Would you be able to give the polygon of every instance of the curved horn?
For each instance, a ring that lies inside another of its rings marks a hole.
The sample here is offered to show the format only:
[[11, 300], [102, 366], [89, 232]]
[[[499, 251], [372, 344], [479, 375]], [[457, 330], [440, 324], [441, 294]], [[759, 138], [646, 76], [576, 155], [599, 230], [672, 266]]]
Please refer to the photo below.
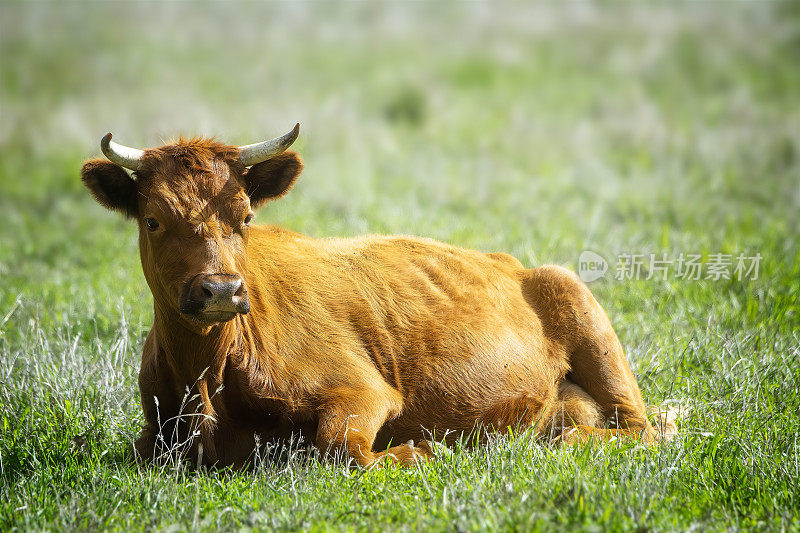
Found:
[[109, 131], [101, 140], [101, 150], [110, 161], [131, 170], [136, 171], [141, 168], [141, 159], [144, 151], [124, 146], [111, 141], [112, 135]]
[[274, 157], [285, 151], [296, 139], [299, 133], [299, 124], [298, 122], [291, 132], [271, 140], [239, 147], [241, 152], [239, 161], [246, 167], [265, 161]]

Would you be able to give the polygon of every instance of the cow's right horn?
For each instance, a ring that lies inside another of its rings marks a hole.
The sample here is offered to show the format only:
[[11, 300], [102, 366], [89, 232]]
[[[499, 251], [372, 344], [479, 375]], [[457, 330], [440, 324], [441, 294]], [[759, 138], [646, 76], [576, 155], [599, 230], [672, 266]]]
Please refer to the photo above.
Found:
[[132, 148], [121, 145], [111, 141], [112, 135], [109, 131], [101, 140], [101, 150], [110, 161], [131, 170], [136, 171], [141, 168], [141, 159], [144, 153], [142, 150]]
[[293, 130], [286, 134], [271, 140], [239, 147], [240, 149], [240, 162], [246, 167], [257, 164], [272, 158], [284, 152], [296, 139], [299, 133], [299, 123], [297, 123]]

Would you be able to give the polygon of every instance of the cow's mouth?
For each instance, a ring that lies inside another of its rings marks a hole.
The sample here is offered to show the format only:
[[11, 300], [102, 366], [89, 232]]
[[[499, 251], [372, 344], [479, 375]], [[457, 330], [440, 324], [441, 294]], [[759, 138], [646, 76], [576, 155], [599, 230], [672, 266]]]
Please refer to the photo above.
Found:
[[238, 315], [243, 315], [249, 313], [249, 304], [246, 308], [238, 309], [211, 309], [193, 310], [185, 309], [182, 303], [181, 308], [181, 312], [194, 321], [204, 323], [221, 323], [229, 321], [233, 319]]
[[209, 312], [203, 312], [193, 315], [194, 319], [204, 322], [226, 322], [233, 319], [240, 313], [236, 312], [226, 311], [213, 311]]

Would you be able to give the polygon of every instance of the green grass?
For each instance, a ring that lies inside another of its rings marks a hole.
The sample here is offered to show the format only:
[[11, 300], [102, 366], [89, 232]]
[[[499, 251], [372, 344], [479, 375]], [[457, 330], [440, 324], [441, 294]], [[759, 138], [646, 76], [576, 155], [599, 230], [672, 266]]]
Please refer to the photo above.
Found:
[[[377, 7], [366, 4], [235, 5], [3, 3], [0, 7], [0, 214], [0, 529], [276, 529], [549, 530], [554, 527], [594, 530], [800, 529], [800, 251], [800, 13], [795, 4], [712, 3], [496, 6], [469, 4]], [[523, 433], [473, 450], [458, 447], [442, 461], [413, 470], [351, 471], [292, 448], [280, 451], [254, 473], [135, 467], [124, 458], [141, 422], [136, 376], [141, 346], [152, 319], [151, 300], [138, 263], [135, 227], [95, 204], [78, 179], [81, 160], [99, 154], [99, 138], [110, 129], [121, 143], [147, 147], [179, 133], [214, 135], [240, 145], [282, 133], [298, 120], [303, 125], [297, 146], [307, 165], [299, 184], [288, 197], [262, 210], [257, 218], [315, 236], [410, 232], [485, 251], [508, 251], [530, 266], [555, 262], [576, 268], [580, 250], [596, 250], [610, 260], [620, 253], [762, 254], [758, 280], [600, 280], [590, 286], [611, 317], [648, 402], [678, 401], [688, 408], [676, 441], [654, 449], [617, 444], [569, 449], [546, 448]]]

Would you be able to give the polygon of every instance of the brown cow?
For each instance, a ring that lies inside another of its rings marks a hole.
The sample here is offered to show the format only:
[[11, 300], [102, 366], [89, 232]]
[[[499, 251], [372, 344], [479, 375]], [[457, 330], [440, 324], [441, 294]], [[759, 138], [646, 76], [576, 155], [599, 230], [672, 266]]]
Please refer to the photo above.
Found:
[[352, 239], [314, 239], [274, 226], [252, 226], [253, 210], [289, 192], [303, 167], [297, 153], [285, 151], [298, 135], [299, 125], [289, 134], [269, 142], [237, 147], [197, 138], [142, 151], [111, 143], [109, 133], [100, 144], [109, 161], [94, 158], [83, 165], [81, 179], [100, 203], [138, 221], [142, 269], [154, 297], [154, 323], [144, 345], [139, 383], [146, 424], [134, 446], [139, 456], [150, 460], [170, 447], [194, 457], [201, 453], [203, 463], [241, 467], [251, 464], [255, 443], [304, 434], [323, 452], [341, 451], [363, 467], [389, 460], [404, 465], [435, 456], [426, 437], [448, 433], [450, 439], [481, 426], [502, 432], [510, 427], [531, 427], [537, 434], [571, 442], [620, 435], [652, 442], [659, 437], [648, 418], [640, 391], [605, 312], [574, 273], [557, 265], [528, 269], [508, 254], [475, 252], [423, 238], [375, 235]]

